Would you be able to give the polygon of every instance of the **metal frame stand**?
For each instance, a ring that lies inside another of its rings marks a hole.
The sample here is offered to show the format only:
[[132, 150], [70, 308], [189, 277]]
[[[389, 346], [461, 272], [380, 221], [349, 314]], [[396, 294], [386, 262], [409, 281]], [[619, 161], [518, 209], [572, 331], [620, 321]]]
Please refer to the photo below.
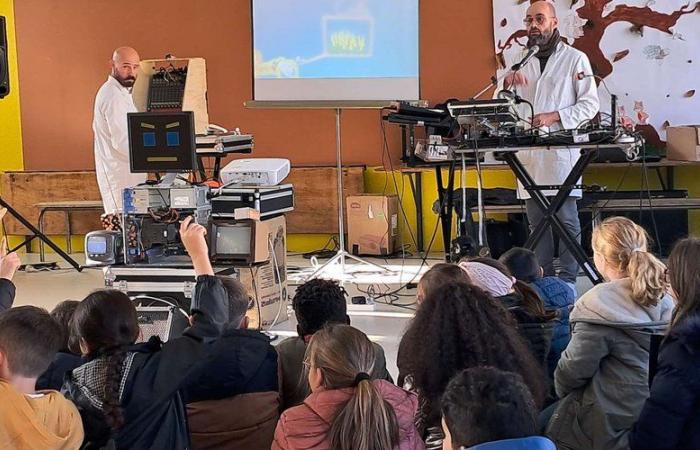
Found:
[[[561, 208], [573, 189], [577, 188], [577, 183], [595, 156], [597, 149], [610, 147], [614, 144], [581, 144], [581, 155], [562, 185], [546, 186], [537, 184], [517, 156], [517, 151], [498, 151], [498, 149], [480, 149], [481, 153], [491, 152], [500, 154], [507, 163], [516, 177], [530, 194], [532, 198], [544, 214], [544, 219], [535, 227], [524, 246], [533, 252], [549, 227], [560, 237], [561, 241], [574, 256], [584, 273], [595, 284], [603, 283], [603, 277], [589, 259], [584, 250], [575, 237], [570, 234], [556, 214]], [[454, 181], [455, 159], [449, 162], [448, 186], [443, 188], [442, 180], [438, 171], [438, 192], [441, 204], [450, 206], [450, 208], [443, 207], [440, 216], [443, 227], [443, 233], [451, 233], [452, 214], [450, 198], [454, 187]], [[551, 200], [543, 194], [542, 190], [557, 190], [558, 192]], [[459, 153], [475, 153], [472, 149], [456, 152]], [[446, 246], [449, 239], [443, 236]], [[443, 200], [445, 195], [451, 195], [448, 199]], [[550, 146], [549, 149], [556, 149], [560, 147]], [[446, 260], [449, 260], [449, 254], [446, 254]], [[543, 151], [538, 146], [536, 151]], [[568, 148], [566, 145], [560, 148]]]
[[344, 225], [344, 208], [342, 160], [341, 147], [341, 108], [336, 108], [336, 160], [337, 178], [338, 212], [339, 251], [331, 259], [319, 267], [310, 275], [305, 280], [309, 280], [317, 277], [336, 264], [340, 264], [342, 276], [341, 282], [344, 281], [346, 273], [346, 258], [353, 260], [359, 263], [379, 269], [384, 272], [388, 272], [390, 270], [382, 266], [363, 259], [348, 252], [345, 248]]
[[[574, 236], [571, 235], [556, 214], [561, 208], [588, 165], [595, 156], [595, 148], [582, 150], [580, 157], [561, 186], [543, 186], [537, 185], [518, 158], [516, 153], [509, 152], [504, 154], [504, 158], [517, 178], [530, 194], [535, 203], [542, 211], [544, 216], [531, 233], [524, 246], [526, 248], [534, 251], [546, 232], [550, 227], [559, 237], [566, 247], [572, 254], [586, 275], [595, 284], [603, 283], [603, 278], [596, 268], [590, 261], [585, 252]], [[550, 200], [543, 194], [542, 190], [553, 190], [558, 189], [557, 194]]]
[[31, 231], [33, 235], [24, 240], [21, 244], [10, 250], [10, 251], [14, 251], [23, 246], [27, 246], [28, 249], [30, 244], [34, 239], [38, 238], [45, 243], [74, 268], [79, 272], [84, 268], [70, 256], [55, 244], [42, 232], [33, 225], [5, 201], [0, 196], [0, 206], [6, 208], [8, 213], [10, 214], [24, 226]]

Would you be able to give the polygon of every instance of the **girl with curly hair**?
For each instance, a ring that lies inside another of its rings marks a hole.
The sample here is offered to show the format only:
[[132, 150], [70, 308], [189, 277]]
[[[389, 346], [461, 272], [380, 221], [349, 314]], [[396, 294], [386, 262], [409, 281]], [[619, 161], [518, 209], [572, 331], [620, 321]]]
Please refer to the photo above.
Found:
[[462, 370], [474, 367], [489, 366], [520, 374], [531, 392], [538, 406], [542, 404], [545, 394], [544, 375], [519, 334], [514, 321], [507, 311], [482, 289], [464, 282], [447, 282], [438, 290], [431, 290], [420, 305], [400, 343], [398, 360], [399, 378], [404, 387], [418, 392], [420, 400], [420, 408], [416, 419], [418, 429], [425, 440], [427, 449], [440, 449], [444, 438], [440, 420], [440, 399], [450, 379]]

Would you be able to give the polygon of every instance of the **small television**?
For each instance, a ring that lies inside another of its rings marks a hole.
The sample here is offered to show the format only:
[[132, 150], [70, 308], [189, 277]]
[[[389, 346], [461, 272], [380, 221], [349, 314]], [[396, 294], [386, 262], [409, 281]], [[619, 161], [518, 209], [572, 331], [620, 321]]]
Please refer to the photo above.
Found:
[[270, 257], [267, 227], [260, 222], [252, 220], [222, 221], [214, 221], [211, 226], [210, 243], [210, 259], [214, 262], [223, 262], [253, 264], [268, 261]]
[[117, 264], [123, 254], [123, 238], [121, 232], [113, 231], [101, 230], [88, 233], [85, 237], [85, 246], [86, 266], [100, 266]]
[[197, 164], [194, 121], [194, 115], [190, 110], [180, 112], [153, 112], [127, 113], [128, 127], [130, 169], [132, 173], [178, 173], [197, 170]]

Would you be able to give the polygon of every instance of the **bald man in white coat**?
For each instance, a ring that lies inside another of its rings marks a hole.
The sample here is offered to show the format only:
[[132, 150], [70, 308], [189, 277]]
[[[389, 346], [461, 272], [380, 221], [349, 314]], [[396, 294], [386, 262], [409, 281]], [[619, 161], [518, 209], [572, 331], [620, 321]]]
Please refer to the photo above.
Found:
[[[528, 64], [516, 73], [511, 73], [504, 79], [503, 88], [515, 91], [519, 96], [532, 104], [535, 112], [532, 125], [546, 132], [577, 128], [580, 124], [595, 117], [600, 107], [597, 89], [588, 57], [582, 52], [561, 41], [557, 27], [558, 23], [554, 6], [546, 1], [537, 1], [528, 8], [525, 23], [529, 36], [528, 48], [538, 44], [540, 50]], [[571, 148], [560, 150], [544, 150], [521, 152], [518, 157], [538, 185], [562, 185], [580, 156], [580, 149]], [[573, 190], [557, 215], [570, 234], [580, 242], [581, 229], [576, 201], [582, 196], [581, 190]], [[555, 276], [553, 262], [554, 247], [551, 228], [545, 234], [535, 250], [546, 276]], [[559, 247], [561, 270], [558, 275], [566, 282], [575, 284], [579, 266], [571, 252], [561, 243]], [[543, 214], [519, 182], [519, 197], [526, 200], [526, 208], [531, 230], [543, 219]], [[530, 119], [530, 107], [522, 103], [518, 108], [519, 117]], [[556, 196], [556, 191], [542, 191], [549, 198]]]
[[106, 215], [114, 215], [122, 210], [122, 192], [124, 188], [138, 185], [146, 181], [148, 175], [130, 173], [127, 113], [136, 111], [131, 91], [138, 75], [140, 60], [138, 53], [132, 48], [122, 47], [114, 51], [111, 63], [111, 72], [107, 80], [98, 91], [95, 102], [93, 123], [96, 176]]

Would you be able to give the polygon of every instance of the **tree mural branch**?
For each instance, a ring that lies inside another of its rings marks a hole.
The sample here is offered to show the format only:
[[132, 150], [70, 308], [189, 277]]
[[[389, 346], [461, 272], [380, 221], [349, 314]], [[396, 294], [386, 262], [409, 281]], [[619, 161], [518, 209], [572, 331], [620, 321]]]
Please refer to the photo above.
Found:
[[506, 63], [504, 57], [504, 51], [510, 49], [515, 42], [522, 46], [525, 46], [519, 42], [520, 38], [527, 37], [527, 32], [524, 30], [518, 30], [510, 36], [503, 45], [499, 40], [497, 45], [498, 49], [496, 56], [499, 68], [501, 69], [506, 67]]
[[584, 5], [576, 11], [580, 18], [587, 20], [583, 36], [574, 41], [573, 46], [578, 49], [588, 54], [595, 74], [603, 78], [611, 74], [613, 70], [612, 63], [602, 52], [600, 45], [606, 29], [612, 24], [618, 22], [628, 22], [637, 28], [647, 27], [671, 34], [671, 29], [683, 15], [692, 13], [700, 8], [700, 3], [688, 4], [678, 10], [668, 14], [657, 12], [648, 7], [636, 7], [625, 5], [617, 5], [610, 14], [604, 16], [605, 8], [613, 0], [586, 0]]
[[[600, 47], [607, 28], [615, 23], [626, 22], [631, 25], [630, 32], [643, 33], [644, 28], [654, 29], [666, 34], [674, 34], [673, 28], [683, 16], [688, 15], [700, 10], [700, 2], [693, 0], [679, 9], [670, 13], [663, 13], [652, 9], [648, 6], [641, 7], [619, 4], [611, 9], [612, 0], [571, 0], [570, 6], [572, 10], [577, 3], [583, 3], [581, 7], [576, 9], [576, 14], [586, 22], [582, 29], [582, 35], [573, 41], [572, 46], [582, 51], [588, 55], [594, 73], [603, 79], [613, 73], [613, 63], [623, 58], [629, 54], [628, 50], [622, 49], [613, 55], [605, 55]], [[498, 43], [497, 48], [497, 58], [500, 69], [505, 67], [504, 51], [511, 48], [514, 43], [523, 45], [517, 40], [527, 35], [525, 30], [518, 30], [509, 37], [504, 44]], [[638, 123], [637, 128], [642, 132], [649, 143], [657, 148], [663, 145], [658, 132], [652, 125]], [[530, 4], [541, 0], [529, 0]]]
[[[617, 5], [610, 14], [604, 15], [606, 6], [614, 0], [584, 0], [584, 4], [576, 11], [580, 18], [587, 20], [587, 24], [583, 28], [583, 36], [575, 40], [572, 45], [576, 48], [588, 54], [594, 73], [603, 78], [611, 74], [613, 70], [612, 61], [600, 50], [600, 45], [606, 30], [612, 24], [618, 22], [628, 22], [637, 28], [647, 27], [669, 34], [674, 33], [671, 29], [683, 16], [700, 10], [700, 2], [687, 4], [678, 10], [668, 14], [655, 11], [648, 7], [636, 7], [625, 5]], [[527, 36], [526, 30], [517, 30], [502, 44], [499, 40], [496, 56], [500, 67], [505, 68], [504, 51], [510, 49], [514, 42], [523, 45], [517, 40]], [[531, 4], [541, 0], [530, 0]], [[577, 2], [573, 1], [572, 6]]]

